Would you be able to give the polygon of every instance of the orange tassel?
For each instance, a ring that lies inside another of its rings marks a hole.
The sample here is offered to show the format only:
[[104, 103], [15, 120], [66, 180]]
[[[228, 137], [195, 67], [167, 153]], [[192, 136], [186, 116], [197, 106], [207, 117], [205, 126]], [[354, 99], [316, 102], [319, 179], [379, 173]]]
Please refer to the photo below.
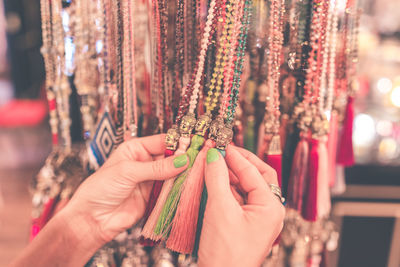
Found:
[[337, 153], [338, 131], [338, 114], [334, 109], [331, 113], [330, 122], [330, 126], [328, 138], [328, 168], [327, 175], [329, 175], [329, 183], [330, 187], [334, 186], [336, 174], [336, 159]]
[[204, 185], [204, 167], [207, 150], [213, 146], [212, 140], [207, 140], [204, 147], [198, 155], [194, 164], [183, 185], [183, 187], [176, 213], [172, 223], [172, 228], [166, 243], [167, 248], [180, 253], [187, 254], [192, 253], [194, 246], [196, 235], [197, 224], [201, 197]]
[[280, 126], [280, 134], [281, 150], [284, 151], [286, 143], [288, 127], [289, 117], [289, 115], [285, 114], [284, 113], [281, 117]]

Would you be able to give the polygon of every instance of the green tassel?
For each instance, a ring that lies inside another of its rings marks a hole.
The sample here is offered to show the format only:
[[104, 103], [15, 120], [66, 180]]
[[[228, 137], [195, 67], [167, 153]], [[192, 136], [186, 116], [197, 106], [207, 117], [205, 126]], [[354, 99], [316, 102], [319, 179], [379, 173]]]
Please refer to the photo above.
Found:
[[182, 186], [201, 148], [205, 141], [205, 138], [199, 135], [192, 136], [191, 144], [189, 148], [186, 153], [189, 157], [189, 163], [188, 167], [185, 172], [184, 172], [177, 177], [171, 190], [169, 194], [165, 204], [158, 219], [154, 232], [158, 235], [162, 235], [166, 238], [168, 238], [171, 226], [172, 221], [174, 217], [179, 201], [182, 190]]
[[200, 239], [203, 223], [204, 213], [205, 211], [208, 198], [208, 194], [206, 186], [205, 185], [203, 190], [200, 204], [199, 213], [197, 224], [196, 237], [193, 251], [192, 256], [196, 258], [197, 258], [198, 254], [199, 245]]

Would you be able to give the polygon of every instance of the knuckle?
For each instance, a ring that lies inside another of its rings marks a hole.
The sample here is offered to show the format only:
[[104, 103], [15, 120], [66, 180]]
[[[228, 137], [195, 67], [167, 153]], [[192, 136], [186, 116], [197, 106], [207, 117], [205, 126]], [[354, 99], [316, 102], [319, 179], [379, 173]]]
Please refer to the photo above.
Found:
[[243, 175], [246, 174], [252, 174], [259, 171], [257, 169], [254, 165], [250, 164], [249, 164], [245, 166], [241, 169], [240, 173]]
[[269, 172], [269, 176], [275, 180], [278, 178], [277, 171], [271, 167], [270, 166]]
[[158, 160], [156, 161], [154, 161], [152, 165], [152, 171], [155, 177], [161, 177], [165, 176], [165, 166], [162, 161]]
[[132, 174], [132, 164], [128, 161], [120, 161], [117, 166], [117, 170], [121, 175], [125, 177], [133, 175]]

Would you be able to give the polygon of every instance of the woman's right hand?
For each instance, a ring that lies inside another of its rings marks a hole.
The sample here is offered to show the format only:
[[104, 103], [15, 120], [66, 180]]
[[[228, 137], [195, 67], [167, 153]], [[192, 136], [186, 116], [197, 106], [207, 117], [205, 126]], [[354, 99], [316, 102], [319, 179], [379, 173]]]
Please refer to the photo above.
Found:
[[[208, 193], [208, 199], [205, 212], [199, 250], [199, 267], [228, 266], [233, 267], [237, 266], [244, 267], [260, 266], [263, 261], [270, 251], [274, 241], [282, 230], [285, 210], [277, 197], [272, 193], [268, 184], [277, 184], [276, 172], [269, 166], [253, 154], [245, 150], [230, 145], [227, 149], [225, 160], [215, 148], [210, 149], [207, 154], [207, 164], [205, 172], [205, 180]], [[236, 192], [235, 188], [240, 188], [243, 198]]]

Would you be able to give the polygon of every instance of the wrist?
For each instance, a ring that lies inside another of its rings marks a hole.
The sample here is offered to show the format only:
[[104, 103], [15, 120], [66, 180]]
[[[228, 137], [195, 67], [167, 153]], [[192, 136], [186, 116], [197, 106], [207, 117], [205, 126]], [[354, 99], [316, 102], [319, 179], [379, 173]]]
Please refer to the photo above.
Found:
[[78, 255], [79, 253], [82, 257], [86, 257], [90, 258], [97, 250], [103, 246], [107, 242], [101, 237], [101, 233], [97, 224], [89, 215], [79, 211], [68, 205], [54, 217], [55, 222], [61, 226], [63, 230], [63, 237], [66, 243], [75, 248]]

